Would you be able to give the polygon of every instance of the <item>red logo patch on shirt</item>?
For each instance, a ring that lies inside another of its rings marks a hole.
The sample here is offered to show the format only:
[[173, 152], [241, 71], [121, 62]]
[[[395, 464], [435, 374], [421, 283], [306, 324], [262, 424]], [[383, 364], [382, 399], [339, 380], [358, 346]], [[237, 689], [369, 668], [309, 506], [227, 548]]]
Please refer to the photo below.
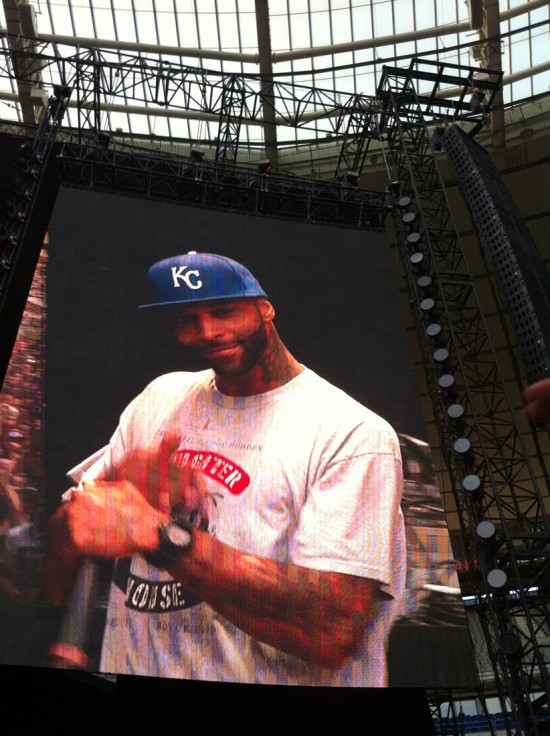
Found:
[[172, 455], [171, 462], [178, 467], [191, 469], [200, 472], [224, 485], [234, 495], [238, 495], [246, 489], [250, 482], [250, 477], [244, 470], [228, 459], [219, 454], [185, 448], [176, 450]]

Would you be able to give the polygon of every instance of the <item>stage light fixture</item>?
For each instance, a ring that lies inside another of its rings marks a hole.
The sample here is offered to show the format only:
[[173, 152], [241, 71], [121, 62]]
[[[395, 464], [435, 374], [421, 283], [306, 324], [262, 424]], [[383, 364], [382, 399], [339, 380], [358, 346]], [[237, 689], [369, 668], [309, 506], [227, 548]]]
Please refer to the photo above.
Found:
[[483, 520], [477, 524], [476, 529], [476, 533], [480, 540], [485, 543], [495, 543], [497, 536], [497, 531], [495, 525], [491, 521], [487, 520]]
[[414, 223], [416, 219], [416, 213], [411, 211], [407, 211], [403, 215], [401, 219], [403, 223], [406, 227], [411, 228]]
[[[429, 323], [425, 329], [425, 334], [431, 339], [435, 346], [439, 348], [444, 347], [446, 344], [443, 338], [442, 326], [438, 321], [434, 321]], [[438, 318], [438, 314], [434, 314], [429, 316], [431, 317]]]
[[9, 219], [16, 219], [19, 207], [18, 204], [13, 197], [9, 197], [6, 202], [5, 207], [5, 211]]
[[413, 231], [406, 236], [407, 244], [412, 247], [416, 247], [421, 239], [421, 236], [419, 232]]
[[418, 288], [422, 294], [428, 297], [434, 297], [435, 299], [436, 293], [435, 284], [433, 278], [428, 274], [422, 274], [416, 281]]
[[438, 384], [447, 405], [457, 401], [459, 394], [454, 375], [448, 372], [442, 372], [438, 379]]
[[463, 437], [457, 437], [453, 444], [453, 449], [462, 462], [462, 464], [465, 470], [471, 470], [474, 462], [474, 454], [472, 448], [472, 444], [467, 437], [461, 436]]
[[28, 173], [35, 178], [37, 178], [40, 171], [41, 164], [43, 163], [44, 157], [43, 153], [39, 152], [33, 152], [32, 155], [25, 156], [25, 158], [30, 164]]
[[464, 432], [466, 428], [465, 415], [465, 408], [461, 403], [454, 401], [446, 406], [446, 414], [451, 426], [455, 432], [465, 433]]
[[33, 188], [34, 184], [34, 180], [27, 177], [18, 177], [14, 183], [12, 188], [15, 194], [20, 197], [30, 200], [32, 197]]
[[458, 403], [457, 401], [458, 393], [454, 377], [451, 373], [442, 373], [439, 377], [437, 382], [443, 394], [443, 398], [446, 399], [447, 405], [450, 406]]
[[422, 275], [417, 281], [417, 285], [418, 285], [420, 289], [425, 290], [425, 291], [430, 289], [430, 288], [433, 284], [433, 280], [431, 276], [427, 275]]
[[189, 160], [194, 163], [198, 164], [203, 162], [204, 157], [204, 153], [202, 150], [196, 149], [191, 149], [189, 156]]
[[66, 85], [54, 85], [53, 89], [55, 98], [67, 99], [70, 97], [72, 90], [71, 86]]
[[502, 634], [499, 640], [499, 646], [502, 653], [512, 658], [521, 658], [523, 651], [519, 635], [514, 632], [510, 631]]
[[271, 162], [268, 158], [264, 160], [260, 161], [257, 164], [258, 170], [261, 175], [266, 175], [270, 174], [272, 170], [271, 167]]
[[389, 189], [395, 194], [399, 194], [401, 190], [401, 185], [399, 181], [396, 180], [392, 181], [388, 184]]
[[465, 437], [459, 437], [454, 441], [453, 446], [454, 451], [458, 454], [464, 456], [468, 455], [471, 451], [472, 447], [471, 443], [469, 439]]
[[424, 313], [429, 312], [435, 308], [436, 303], [434, 299], [430, 297], [429, 297], [422, 299], [420, 302], [420, 308]]
[[504, 538], [498, 534], [495, 525], [487, 519], [477, 524], [476, 533], [487, 560], [489, 561], [493, 569], [487, 575], [487, 581], [494, 590], [502, 590], [507, 584], [507, 575], [498, 564], [495, 558], [496, 554], [503, 544]]
[[432, 356], [434, 361], [438, 363], [443, 372], [447, 373], [450, 366], [449, 365], [450, 351], [445, 347], [439, 347], [434, 351]]
[[446, 412], [449, 418], [454, 422], [460, 422], [464, 419], [465, 409], [461, 404], [457, 403], [453, 403], [449, 405]]
[[12, 186], [12, 189], [15, 194], [19, 196], [22, 196], [27, 186], [24, 177], [19, 176], [21, 177], [17, 177]]
[[424, 254], [419, 251], [417, 251], [410, 256], [409, 260], [411, 264], [419, 273], [423, 274], [425, 273], [424, 264], [425, 259]]
[[103, 132], [98, 132], [97, 137], [97, 142], [99, 147], [103, 149], [107, 149], [109, 147], [110, 141], [110, 137], [107, 133]]
[[500, 568], [494, 568], [487, 573], [487, 584], [495, 593], [502, 594], [506, 594], [508, 591], [508, 576], [506, 572]]
[[415, 223], [417, 217], [416, 213], [410, 210], [411, 198], [410, 196], [401, 196], [398, 201], [398, 207], [405, 212], [401, 215], [401, 219], [404, 226], [408, 231], [408, 234], [406, 238], [407, 244], [411, 247], [416, 247], [421, 239], [421, 234], [414, 229]]
[[357, 172], [353, 171], [347, 171], [346, 176], [346, 180], [349, 185], [354, 187], [358, 187], [360, 176]]
[[455, 380], [453, 375], [449, 373], [444, 373], [439, 377], [438, 382], [439, 387], [444, 391], [452, 398], [456, 397], [457, 393], [456, 387]]
[[[390, 181], [386, 186], [386, 190], [388, 194], [392, 195], [392, 197], [399, 198], [401, 194], [401, 185], [399, 181]], [[409, 200], [410, 202], [410, 197]]]
[[477, 494], [481, 491], [482, 485], [480, 477], [474, 473], [468, 473], [462, 480], [462, 488], [466, 493], [471, 494]]
[[20, 162], [18, 167], [21, 174], [26, 175], [31, 173], [32, 165], [32, 161], [28, 158], [30, 157], [25, 156]]
[[426, 334], [431, 338], [436, 340], [440, 338], [442, 331], [441, 323], [440, 325], [438, 322], [433, 322], [428, 325], [425, 330]]
[[483, 520], [476, 525], [476, 534], [480, 544], [480, 551], [483, 555], [487, 565], [494, 568], [499, 568], [496, 556], [500, 548], [503, 546], [504, 538], [501, 534], [498, 534], [497, 529], [494, 523], [488, 520]]
[[386, 186], [387, 200], [389, 205], [394, 206], [397, 204], [400, 197], [401, 187], [399, 182], [389, 182]]

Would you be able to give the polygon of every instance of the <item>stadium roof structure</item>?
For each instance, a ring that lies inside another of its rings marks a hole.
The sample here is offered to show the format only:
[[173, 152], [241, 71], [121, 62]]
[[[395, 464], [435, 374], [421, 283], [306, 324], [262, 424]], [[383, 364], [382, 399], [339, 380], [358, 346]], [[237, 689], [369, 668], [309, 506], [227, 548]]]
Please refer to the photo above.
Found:
[[[0, 119], [33, 125], [53, 88], [60, 84], [77, 85], [79, 99], [72, 95], [64, 124], [76, 128], [83, 127], [82, 109], [95, 110], [85, 124], [110, 134], [186, 141], [194, 145], [216, 141], [220, 134], [219, 108], [226, 111], [227, 118], [239, 118], [240, 145], [266, 149], [268, 157], [283, 146], [325, 141], [334, 131], [335, 108], [348, 106], [355, 97], [374, 96], [385, 65], [408, 67], [411, 60], [503, 71], [502, 95], [495, 103], [506, 106], [547, 93], [550, 87], [550, 13], [548, 0], [500, 0], [489, 7], [481, 0], [254, 0], [25, 0], [0, 0]], [[448, 110], [452, 116], [453, 99], [461, 90], [437, 90], [448, 99]]]

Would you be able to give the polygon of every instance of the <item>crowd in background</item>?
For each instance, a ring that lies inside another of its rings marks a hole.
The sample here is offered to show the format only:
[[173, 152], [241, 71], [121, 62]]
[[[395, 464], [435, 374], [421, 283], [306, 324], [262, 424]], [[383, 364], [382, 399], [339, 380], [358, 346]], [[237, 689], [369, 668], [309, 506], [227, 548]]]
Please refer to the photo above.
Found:
[[37, 593], [37, 567], [41, 549], [42, 529], [42, 510], [44, 494], [44, 363], [46, 311], [45, 297], [47, 252], [43, 250], [37, 268], [8, 369], [0, 393], [0, 595], [12, 599], [32, 599]]

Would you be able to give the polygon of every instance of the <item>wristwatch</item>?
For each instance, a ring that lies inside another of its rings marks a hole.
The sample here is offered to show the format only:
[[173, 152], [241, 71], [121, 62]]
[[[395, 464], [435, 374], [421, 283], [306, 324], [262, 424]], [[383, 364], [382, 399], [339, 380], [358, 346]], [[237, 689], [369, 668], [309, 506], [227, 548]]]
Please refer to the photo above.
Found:
[[192, 541], [193, 527], [191, 523], [183, 519], [172, 519], [168, 521], [160, 524], [158, 528], [159, 541], [158, 546], [156, 551], [148, 554], [146, 558], [150, 564], [164, 568], [168, 563], [177, 559], [178, 555], [190, 547]]

